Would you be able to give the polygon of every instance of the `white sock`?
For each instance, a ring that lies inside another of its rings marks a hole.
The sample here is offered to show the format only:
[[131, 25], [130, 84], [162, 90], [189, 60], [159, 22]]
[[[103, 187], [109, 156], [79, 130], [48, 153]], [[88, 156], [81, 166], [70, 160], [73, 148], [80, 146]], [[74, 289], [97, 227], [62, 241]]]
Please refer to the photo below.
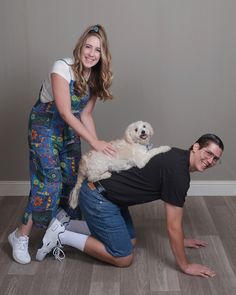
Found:
[[59, 234], [59, 238], [62, 245], [66, 245], [71, 246], [78, 249], [83, 252], [84, 250], [85, 244], [89, 236], [87, 235], [82, 234], [73, 232], [71, 231], [65, 230], [63, 233]]
[[87, 235], [91, 235], [90, 231], [86, 222], [87, 221], [79, 220], [70, 220], [69, 224], [67, 225], [66, 226], [66, 230]]

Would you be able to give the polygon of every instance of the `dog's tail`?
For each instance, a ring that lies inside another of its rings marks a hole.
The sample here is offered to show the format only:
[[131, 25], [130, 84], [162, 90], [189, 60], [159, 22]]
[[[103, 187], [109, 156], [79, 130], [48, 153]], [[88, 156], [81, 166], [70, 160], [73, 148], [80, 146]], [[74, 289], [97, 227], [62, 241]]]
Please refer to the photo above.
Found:
[[77, 180], [76, 184], [70, 193], [69, 198], [69, 206], [73, 209], [74, 209], [78, 206], [79, 202], [79, 195], [81, 186], [85, 178], [85, 177], [80, 171], [77, 178]]
[[74, 209], [78, 206], [79, 200], [78, 201], [79, 197], [80, 187], [78, 189], [77, 186], [75, 186], [70, 193], [69, 198], [69, 206], [73, 209]]

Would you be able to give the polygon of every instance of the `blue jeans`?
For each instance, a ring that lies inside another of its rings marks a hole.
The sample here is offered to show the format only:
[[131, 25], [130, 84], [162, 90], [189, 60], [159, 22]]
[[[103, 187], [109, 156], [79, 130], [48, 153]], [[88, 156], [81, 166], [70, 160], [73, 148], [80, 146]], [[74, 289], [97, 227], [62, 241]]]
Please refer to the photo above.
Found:
[[124, 257], [130, 255], [133, 251], [133, 246], [131, 242], [131, 239], [135, 238], [134, 226], [127, 206], [125, 207], [121, 207], [113, 203], [107, 199], [102, 195], [95, 189], [88, 188], [87, 181], [84, 181], [80, 191], [80, 195], [79, 200], [82, 213], [86, 221], [91, 232], [91, 235], [104, 244], [106, 249], [112, 256], [117, 257]]

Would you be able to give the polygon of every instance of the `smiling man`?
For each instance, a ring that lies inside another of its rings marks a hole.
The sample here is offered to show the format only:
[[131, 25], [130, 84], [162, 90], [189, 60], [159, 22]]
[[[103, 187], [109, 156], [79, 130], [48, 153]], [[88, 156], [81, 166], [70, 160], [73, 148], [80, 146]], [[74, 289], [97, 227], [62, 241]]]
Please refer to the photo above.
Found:
[[185, 200], [190, 184], [190, 173], [195, 171], [202, 172], [207, 169], [214, 166], [219, 160], [224, 149], [224, 145], [220, 138], [213, 134], [205, 134], [194, 143], [189, 150], [184, 150], [177, 148], [173, 148], [169, 151], [155, 156], [141, 169], [134, 167], [126, 171], [122, 171], [118, 173], [113, 173], [110, 178], [94, 183], [85, 181], [82, 186], [80, 193], [80, 207], [89, 227], [90, 234], [86, 236], [77, 232], [68, 231], [65, 225], [61, 224], [59, 220], [55, 219], [49, 227], [44, 237], [42, 246], [37, 253], [38, 260], [43, 260], [46, 255], [56, 246], [61, 245], [70, 245], [96, 258], [111, 264], [122, 267], [131, 265], [133, 258], [133, 249], [136, 242], [134, 226], [128, 208], [129, 206], [149, 202], [156, 200], [162, 200], [165, 204], [167, 230], [171, 247], [177, 263], [180, 269], [186, 274], [206, 277], [211, 277], [215, 276], [215, 272], [207, 266], [193, 263], [189, 263], [185, 251], [185, 247], [199, 248], [208, 245], [203, 241], [192, 239], [185, 239], [182, 222], [183, 220], [183, 211]]

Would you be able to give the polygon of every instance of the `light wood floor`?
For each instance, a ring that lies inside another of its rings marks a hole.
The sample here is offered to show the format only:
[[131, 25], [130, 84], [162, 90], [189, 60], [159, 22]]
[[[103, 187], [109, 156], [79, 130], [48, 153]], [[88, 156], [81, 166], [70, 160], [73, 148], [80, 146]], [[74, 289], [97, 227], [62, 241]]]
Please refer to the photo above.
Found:
[[7, 242], [7, 234], [15, 228], [26, 202], [26, 197], [0, 197], [0, 295], [29, 295], [33, 294], [42, 295], [111, 295], [215, 295], [236, 295], [236, 197], [188, 197], [186, 202], [184, 222], [186, 236], [206, 240], [209, 244], [207, 248], [198, 250], [186, 249], [190, 261], [209, 265], [217, 272], [217, 276], [211, 279], [188, 276], [180, 272], [176, 266], [169, 246], [166, 232], [163, 205], [161, 201], [138, 206], [134, 206], [131, 210], [136, 227], [138, 242], [135, 252], [135, 259], [132, 266], [122, 269], [107, 265], [89, 257], [70, 247], [65, 248], [66, 258], [63, 262], [56, 261], [51, 255], [42, 262], [36, 262], [34, 258], [36, 250], [43, 233], [37, 229], [33, 231], [29, 250], [34, 260], [28, 265], [21, 265], [14, 262], [11, 257], [11, 249]]

